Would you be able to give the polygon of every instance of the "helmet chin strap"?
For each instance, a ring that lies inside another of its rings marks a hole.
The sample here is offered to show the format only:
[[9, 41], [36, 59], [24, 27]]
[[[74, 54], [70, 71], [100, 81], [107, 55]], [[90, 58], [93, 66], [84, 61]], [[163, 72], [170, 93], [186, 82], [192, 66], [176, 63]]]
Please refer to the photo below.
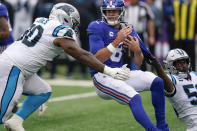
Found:
[[188, 73], [184, 72], [178, 72], [178, 76], [185, 79], [186, 78], [188, 77]]
[[187, 79], [191, 79], [191, 77], [189, 73], [189, 71], [184, 71], [186, 72], [178, 72], [177, 74], [180, 78]]
[[190, 70], [180, 71], [177, 70], [176, 67], [172, 66], [169, 70], [169, 72], [180, 77], [180, 78], [187, 79], [191, 79], [190, 73], [189, 75]]
[[120, 22], [118, 20], [114, 21], [107, 20], [107, 23], [112, 26], [114, 26], [118, 24]]

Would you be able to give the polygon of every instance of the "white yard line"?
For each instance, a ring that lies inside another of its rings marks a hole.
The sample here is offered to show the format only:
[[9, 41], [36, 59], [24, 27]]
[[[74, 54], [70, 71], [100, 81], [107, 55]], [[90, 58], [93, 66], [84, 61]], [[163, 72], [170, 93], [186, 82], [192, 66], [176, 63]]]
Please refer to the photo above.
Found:
[[75, 86], [88, 87], [92, 87], [93, 85], [93, 84], [92, 80], [75, 80], [61, 79], [56, 79], [52, 80], [46, 80], [46, 82], [53, 86], [55, 85], [58, 86]]
[[[50, 104], [52, 102], [54, 102], [63, 101], [77, 99], [81, 98], [85, 98], [93, 96], [96, 96], [97, 95], [96, 92], [87, 92], [89, 93], [85, 93], [70, 95], [66, 96], [56, 97], [49, 99]], [[22, 104], [21, 102], [18, 106], [20, 107]]]
[[96, 96], [96, 92], [88, 92], [90, 93], [86, 93], [71, 95], [59, 97], [57, 97], [49, 99], [49, 102], [54, 102], [61, 101], [70, 100], [82, 98], [88, 98], [86, 97]]
[[[49, 83], [52, 86], [73, 86], [88, 87], [93, 87], [93, 84], [91, 80], [76, 80], [60, 79], [56, 79], [52, 80], [46, 80], [48, 84]], [[61, 101], [70, 100], [82, 98], [88, 98], [86, 97], [96, 96], [96, 93], [94, 92], [88, 92], [90, 93], [85, 93], [70, 95], [66, 96], [56, 97], [49, 99], [49, 102], [54, 102]], [[18, 106], [20, 107], [22, 104], [21, 102]]]

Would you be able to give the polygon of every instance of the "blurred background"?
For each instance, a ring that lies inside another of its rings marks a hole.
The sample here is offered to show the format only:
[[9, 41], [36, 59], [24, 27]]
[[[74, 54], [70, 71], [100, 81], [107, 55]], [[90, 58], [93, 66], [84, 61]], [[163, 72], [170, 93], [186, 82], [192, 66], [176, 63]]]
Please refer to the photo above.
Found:
[[[182, 48], [188, 53], [191, 58], [192, 66], [193, 70], [196, 70], [195, 63], [196, 63], [195, 56], [195, 51], [197, 40], [197, 22], [196, 17], [197, 7], [196, 0], [125, 0], [126, 5], [126, 9], [125, 20], [129, 25], [133, 25], [134, 28], [149, 49], [160, 61], [162, 63], [167, 53], [170, 49], [177, 48]], [[90, 22], [95, 20], [101, 18], [100, 9], [101, 4], [103, 0], [1, 0], [7, 6], [15, 40], [17, 40], [21, 35], [32, 23], [37, 17], [48, 17], [51, 9], [53, 5], [59, 2], [66, 2], [71, 4], [75, 6], [79, 11], [81, 18], [81, 23], [79, 29], [79, 36], [78, 43], [84, 50], [89, 50], [88, 43], [88, 37], [86, 33], [87, 26]], [[54, 79], [59, 77], [63, 77], [67, 79], [91, 79], [89, 73], [88, 68], [71, 57], [66, 54], [62, 54], [60, 57], [55, 58], [53, 62], [48, 62], [47, 66], [41, 69], [38, 73], [41, 77], [48, 79]], [[153, 69], [149, 66], [144, 63], [141, 69], [144, 70], [153, 71]]]

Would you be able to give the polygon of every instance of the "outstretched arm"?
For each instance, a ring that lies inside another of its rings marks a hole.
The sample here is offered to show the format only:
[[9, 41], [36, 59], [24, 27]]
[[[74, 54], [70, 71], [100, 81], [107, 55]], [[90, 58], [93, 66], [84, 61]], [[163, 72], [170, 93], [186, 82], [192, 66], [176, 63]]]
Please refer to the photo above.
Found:
[[164, 81], [164, 88], [166, 92], [166, 95], [172, 95], [174, 93], [175, 89], [175, 88], [172, 82], [168, 76], [166, 74], [163, 68], [159, 62], [154, 56], [150, 55], [146, 58], [146, 60], [147, 62], [153, 66], [154, 66], [159, 77], [161, 77]]
[[59, 38], [54, 40], [54, 44], [63, 48], [65, 52], [72, 56], [83, 63], [88, 65], [90, 68], [98, 70], [99, 72], [103, 72], [104, 68], [104, 64], [103, 64], [96, 59], [92, 54], [82, 49], [78, 46], [77, 45], [74, 40], [70, 39]]
[[65, 52], [72, 56], [81, 62], [87, 65], [91, 68], [100, 72], [108, 75], [116, 79], [122, 80], [126, 80], [130, 78], [130, 72], [124, 69], [118, 68], [111, 68], [105, 65], [98, 60], [95, 56], [88, 52], [84, 50], [78, 46], [77, 45], [74, 40], [70, 39], [62, 38], [58, 38], [53, 41], [53, 43], [57, 46], [59, 46], [63, 48]]

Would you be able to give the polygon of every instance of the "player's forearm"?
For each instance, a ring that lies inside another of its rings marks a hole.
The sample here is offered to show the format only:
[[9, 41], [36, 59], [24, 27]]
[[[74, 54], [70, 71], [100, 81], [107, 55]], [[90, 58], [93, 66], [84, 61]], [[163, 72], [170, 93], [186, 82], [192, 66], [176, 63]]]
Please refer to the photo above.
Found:
[[140, 67], [144, 58], [142, 52], [141, 51], [139, 52], [134, 52], [134, 56], [133, 61], [138, 67]]
[[103, 72], [104, 70], [104, 64], [103, 64], [90, 53], [76, 46], [70, 46], [72, 47], [64, 48], [64, 49], [66, 53], [67, 53], [81, 62], [85, 64], [89, 67], [100, 72]]
[[170, 93], [174, 91], [174, 86], [172, 82], [168, 76], [167, 76], [162, 67], [161, 65], [160, 68], [156, 69], [158, 76], [162, 78], [164, 82], [164, 89], [168, 92]]
[[95, 55], [96, 58], [103, 63], [108, 59], [109, 59], [112, 54], [107, 48], [102, 48], [104, 49], [99, 50]]
[[81, 62], [88, 65], [89, 67], [100, 72], [103, 72], [104, 70], [104, 64], [101, 63], [103, 62], [101, 62], [90, 53], [84, 50], [83, 50], [77, 55], [79, 56], [74, 57], [77, 59]]
[[53, 43], [57, 46], [59, 46], [63, 48], [66, 53], [67, 53], [81, 62], [85, 64], [91, 68], [97, 71], [102, 72], [104, 71], [104, 67], [105, 65], [99, 61], [96, 57], [87, 51], [84, 50], [77, 45], [74, 40], [70, 39], [58, 38], [53, 41]]

